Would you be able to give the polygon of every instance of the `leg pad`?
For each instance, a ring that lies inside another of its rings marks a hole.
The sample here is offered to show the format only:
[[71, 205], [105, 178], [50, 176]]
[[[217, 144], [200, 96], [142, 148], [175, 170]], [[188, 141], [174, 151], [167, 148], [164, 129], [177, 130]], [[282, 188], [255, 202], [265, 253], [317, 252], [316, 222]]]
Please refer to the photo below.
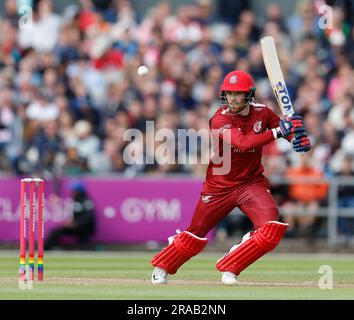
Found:
[[208, 238], [201, 238], [196, 236], [188, 231], [184, 231], [176, 236], [172, 242], [159, 253], [152, 258], [151, 262], [154, 267], [159, 267], [165, 270], [169, 274], [175, 274], [180, 266], [186, 262], [192, 257], [202, 251], [208, 242]]
[[289, 225], [275, 221], [269, 221], [254, 232], [251, 236], [247, 238], [238, 245], [233, 247], [228, 254], [217, 262], [216, 267], [219, 271], [223, 272], [228, 271], [239, 275], [239, 273], [261, 257], [266, 253], [274, 249], [279, 244], [285, 233]]

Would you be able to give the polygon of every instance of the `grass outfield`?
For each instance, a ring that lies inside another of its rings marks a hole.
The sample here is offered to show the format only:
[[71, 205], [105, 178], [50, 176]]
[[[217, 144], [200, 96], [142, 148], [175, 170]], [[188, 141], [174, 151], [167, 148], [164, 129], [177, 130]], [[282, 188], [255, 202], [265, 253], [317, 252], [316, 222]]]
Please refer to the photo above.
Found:
[[[191, 260], [179, 270], [176, 275], [170, 276], [168, 286], [154, 286], [150, 284], [151, 267], [149, 261], [154, 253], [121, 252], [51, 252], [46, 254], [44, 263], [45, 273], [45, 281], [41, 283], [35, 282], [33, 290], [21, 290], [18, 286], [18, 251], [0, 251], [0, 299], [12, 299], [16, 300], [29, 299], [110, 299], [139, 300], [143, 299], [156, 300], [160, 299], [169, 300], [185, 300], [214, 299], [218, 300], [269, 299], [285, 299], [289, 300], [298, 299], [354, 299], [354, 257], [347, 255], [291, 255], [269, 254], [245, 270], [241, 275], [238, 286], [230, 287], [222, 285], [219, 272], [215, 268], [215, 263], [221, 254], [202, 253]], [[320, 289], [318, 283], [321, 276], [319, 269], [321, 265], [330, 265], [333, 270], [333, 289]]]

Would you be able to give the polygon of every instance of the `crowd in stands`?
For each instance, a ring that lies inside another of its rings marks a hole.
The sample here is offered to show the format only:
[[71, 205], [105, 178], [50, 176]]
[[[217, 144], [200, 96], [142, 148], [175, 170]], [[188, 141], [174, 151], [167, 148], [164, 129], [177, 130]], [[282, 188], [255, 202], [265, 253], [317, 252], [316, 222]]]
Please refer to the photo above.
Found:
[[[146, 132], [146, 121], [153, 120], [156, 128], [167, 128], [176, 132], [178, 128], [208, 129], [208, 121], [219, 106], [219, 86], [226, 73], [235, 69], [242, 69], [252, 74], [257, 84], [256, 99], [279, 113], [264, 66], [259, 40], [264, 35], [274, 36], [291, 98], [298, 113], [303, 116], [313, 147], [307, 163], [314, 175], [337, 176], [346, 165], [346, 175], [351, 175], [354, 167], [354, 3], [349, 0], [327, 2], [333, 9], [330, 27], [324, 28], [321, 8], [326, 1], [298, 0], [293, 14], [285, 17], [279, 4], [270, 3], [262, 17], [255, 15], [251, 1], [221, 0], [197, 0], [174, 8], [166, 1], [159, 1], [141, 17], [130, 0], [80, 0], [78, 5], [69, 5], [60, 15], [55, 9], [55, 2], [51, 0], [34, 0], [33, 22], [30, 27], [19, 25], [17, 0], [5, 0], [5, 10], [0, 13], [0, 171], [20, 175], [36, 172], [49, 175], [120, 174], [131, 177], [142, 174], [161, 175], [181, 173], [203, 177], [206, 165], [170, 164], [160, 165], [153, 160], [148, 164], [132, 165], [123, 160], [124, 150], [128, 142], [123, 140], [124, 132], [131, 127]], [[285, 139], [264, 147], [265, 175], [301, 174], [299, 159]], [[189, 147], [179, 151], [179, 142], [170, 145], [172, 154], [196, 151]], [[141, 77], [135, 72], [140, 64], [149, 67], [148, 75]], [[291, 201], [298, 201], [296, 191], [289, 190]], [[144, 147], [139, 151], [147, 157], [154, 157]], [[163, 142], [154, 141], [156, 147]]]

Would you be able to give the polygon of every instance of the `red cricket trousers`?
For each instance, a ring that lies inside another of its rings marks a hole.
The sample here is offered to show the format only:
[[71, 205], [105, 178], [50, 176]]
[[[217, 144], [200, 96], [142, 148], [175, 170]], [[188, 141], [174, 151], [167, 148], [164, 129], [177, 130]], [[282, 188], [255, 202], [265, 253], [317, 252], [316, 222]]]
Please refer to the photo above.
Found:
[[211, 194], [213, 193], [202, 193], [192, 218], [191, 224], [186, 230], [199, 237], [203, 237], [236, 207], [237, 207], [250, 219], [254, 226], [254, 229], [257, 229], [267, 222], [279, 220], [279, 212], [275, 202], [269, 190], [269, 182], [267, 178], [261, 175], [257, 178], [252, 178], [252, 181], [247, 181], [237, 186], [234, 190], [223, 193]]

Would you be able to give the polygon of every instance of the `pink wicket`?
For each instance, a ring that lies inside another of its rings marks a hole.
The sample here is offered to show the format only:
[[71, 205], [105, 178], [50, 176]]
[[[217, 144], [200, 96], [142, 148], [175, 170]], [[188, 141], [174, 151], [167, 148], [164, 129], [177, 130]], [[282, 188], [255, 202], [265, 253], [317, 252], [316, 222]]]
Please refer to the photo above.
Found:
[[[27, 184], [29, 184], [29, 252], [28, 256], [29, 274], [29, 280], [34, 282], [35, 274], [35, 228], [36, 220], [38, 225], [37, 248], [37, 273], [38, 281], [43, 281], [44, 276], [43, 271], [44, 245], [44, 221], [43, 217], [44, 203], [44, 183], [43, 179], [35, 178], [26, 178], [21, 180], [21, 210], [20, 233], [20, 281], [25, 282], [27, 281], [26, 272], [26, 238], [27, 230], [26, 225], [27, 213], [26, 206], [27, 198], [26, 194], [27, 190]], [[36, 187], [38, 184], [37, 201], [37, 207], [36, 204]]]
[[26, 187], [25, 183], [22, 179], [21, 182], [21, 210], [20, 231], [20, 280], [24, 282], [25, 282], [26, 278], [26, 215]]
[[43, 180], [39, 182], [38, 207], [38, 240], [37, 261], [38, 280], [43, 282], [44, 272], [43, 266], [44, 250], [44, 222], [43, 218], [44, 202], [44, 182]]

